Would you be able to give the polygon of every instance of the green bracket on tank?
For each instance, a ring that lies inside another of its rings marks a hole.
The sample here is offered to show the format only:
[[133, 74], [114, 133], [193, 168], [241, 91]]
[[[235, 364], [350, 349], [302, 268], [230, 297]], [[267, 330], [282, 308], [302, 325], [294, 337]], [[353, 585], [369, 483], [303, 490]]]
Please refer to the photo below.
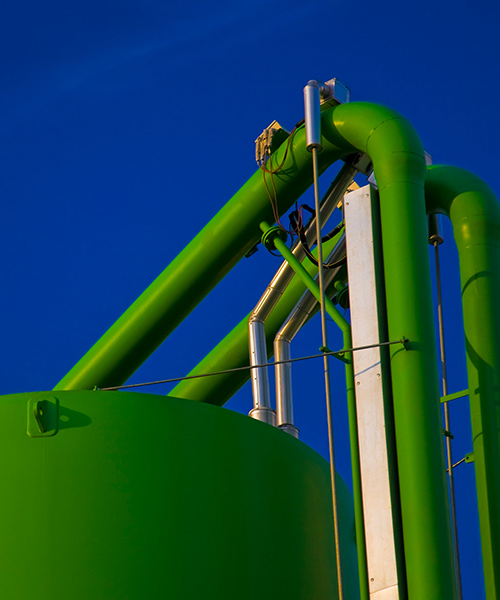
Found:
[[59, 413], [59, 400], [53, 396], [43, 397], [39, 397], [29, 398], [27, 405], [27, 433], [31, 438], [40, 437], [52, 437], [58, 433]]

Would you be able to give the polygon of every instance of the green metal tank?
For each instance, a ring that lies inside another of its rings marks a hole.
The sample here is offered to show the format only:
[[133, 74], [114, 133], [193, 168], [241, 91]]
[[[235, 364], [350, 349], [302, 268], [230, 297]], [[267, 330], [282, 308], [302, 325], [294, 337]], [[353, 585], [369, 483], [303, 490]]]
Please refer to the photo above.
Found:
[[[3, 420], [0, 509], [2, 545], [0, 585], [2, 600], [51, 600], [258, 599], [324, 600], [337, 597], [329, 472], [328, 463], [309, 447], [278, 429], [225, 409], [201, 403], [146, 394], [94, 391], [13, 394], [1, 398]], [[346, 596], [350, 600], [359, 598], [352, 500], [345, 483], [339, 477], [339, 486]]]

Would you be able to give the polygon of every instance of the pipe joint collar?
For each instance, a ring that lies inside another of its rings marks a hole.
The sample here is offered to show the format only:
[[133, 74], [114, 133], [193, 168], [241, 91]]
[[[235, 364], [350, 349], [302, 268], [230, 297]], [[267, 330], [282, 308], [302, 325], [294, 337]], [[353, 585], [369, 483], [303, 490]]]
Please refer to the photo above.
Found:
[[261, 240], [263, 244], [267, 250], [271, 251], [275, 249], [275, 244], [274, 242], [276, 238], [281, 239], [285, 243], [287, 239], [287, 233], [281, 227], [277, 226], [273, 226], [266, 230], [262, 236]]
[[259, 421], [264, 422], [275, 427], [276, 427], [277, 423], [277, 418], [275, 410], [267, 407], [258, 407], [253, 409], [248, 413], [250, 417], [254, 419]]
[[299, 439], [299, 429], [293, 425], [288, 423], [286, 423], [278, 426], [278, 428], [290, 435], [291, 435], [297, 439]]

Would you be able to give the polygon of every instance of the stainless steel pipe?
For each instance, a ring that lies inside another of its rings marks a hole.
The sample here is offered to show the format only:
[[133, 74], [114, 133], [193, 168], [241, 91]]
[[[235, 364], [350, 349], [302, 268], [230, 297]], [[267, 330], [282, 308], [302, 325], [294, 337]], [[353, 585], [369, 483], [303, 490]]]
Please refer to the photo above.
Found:
[[[306, 291], [277, 334], [274, 341], [274, 354], [276, 362], [291, 359], [290, 345], [293, 339], [301, 328], [311, 316], [318, 302], [310, 292]], [[279, 427], [294, 434], [293, 415], [291, 372], [291, 363], [276, 364], [275, 369], [277, 417], [277, 423]], [[345, 237], [343, 236], [328, 258], [328, 262], [339, 260], [345, 253]], [[329, 285], [339, 272], [340, 267], [325, 271], [325, 286]]]
[[[265, 322], [279, 300], [293, 276], [294, 272], [285, 260], [281, 265], [251, 314], [248, 321], [250, 366], [266, 363], [268, 358], [265, 331]], [[251, 417], [274, 425], [276, 424], [275, 413], [271, 407], [269, 381], [267, 366], [251, 369], [252, 392], [254, 408], [248, 413]], [[320, 211], [322, 221], [326, 222], [345, 193], [357, 171], [352, 163], [346, 163], [339, 172], [325, 195]], [[297, 259], [302, 261], [305, 257], [305, 253], [301, 244], [298, 240], [291, 250]], [[314, 220], [306, 230], [306, 239], [309, 244], [314, 243], [316, 236]], [[293, 421], [288, 421], [287, 425], [293, 425]], [[288, 432], [295, 434], [292, 429]], [[288, 431], [287, 427], [282, 428]]]

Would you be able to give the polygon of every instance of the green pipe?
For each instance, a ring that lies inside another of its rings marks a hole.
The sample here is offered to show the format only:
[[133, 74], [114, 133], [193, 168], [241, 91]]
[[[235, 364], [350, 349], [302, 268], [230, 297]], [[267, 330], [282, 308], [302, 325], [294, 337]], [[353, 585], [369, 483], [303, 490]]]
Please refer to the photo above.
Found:
[[[260, 225], [261, 230], [263, 231], [264, 235], [268, 234], [271, 243], [280, 253], [294, 271], [317, 300], [319, 303], [321, 294], [317, 284], [311, 274], [305, 269], [300, 261], [295, 257], [286, 244], [280, 237], [280, 231], [283, 231], [278, 227], [271, 228], [267, 222], [263, 221]], [[325, 298], [325, 306], [328, 314], [340, 328], [343, 333], [350, 332], [350, 326], [346, 319], [339, 313], [329, 298]], [[351, 345], [345, 347], [349, 348]]]
[[[346, 353], [348, 361], [345, 365], [346, 391], [351, 458], [351, 463], [356, 536], [358, 555], [358, 568], [360, 580], [360, 600], [369, 599], [368, 571], [364, 522], [359, 445], [358, 423], [357, 416], [354, 369], [352, 353]], [[352, 336], [350, 324], [348, 324], [348, 328], [342, 329], [344, 348], [352, 348]], [[345, 286], [338, 280], [334, 285], [339, 292]]]
[[[222, 406], [248, 381], [250, 376], [249, 371], [237, 371], [214, 377], [181, 381], [168, 395]], [[188, 375], [195, 375], [248, 366], [249, 360], [248, 314], [223, 340], [190, 371]], [[298, 277], [294, 277], [289, 284], [265, 323], [266, 343], [268, 350], [268, 358], [272, 357], [273, 341], [280, 327], [293, 309], [306, 289], [305, 285]], [[339, 234], [323, 245], [325, 255], [330, 253], [339, 241], [341, 234]], [[317, 268], [308, 259], [304, 259], [302, 264], [309, 274], [314, 274]], [[341, 269], [338, 275], [339, 279], [345, 279], [345, 269]], [[332, 283], [329, 289], [334, 288]], [[312, 253], [316, 255], [315, 248]]]
[[[358, 565], [361, 600], [369, 600], [368, 573], [364, 524], [358, 434], [356, 405], [354, 387], [354, 374], [352, 353], [345, 353], [345, 373], [346, 383], [350, 442], [354, 508], [355, 514], [356, 542], [358, 557]], [[264, 234], [281, 254], [319, 303], [321, 302], [321, 292], [315, 280], [303, 267], [280, 237], [279, 228], [271, 228], [265, 221], [259, 225]], [[344, 348], [352, 348], [352, 338], [350, 324], [335, 307], [329, 297], [325, 295], [325, 310], [342, 332]]]
[[480, 526], [486, 593], [487, 600], [500, 600], [500, 313], [498, 309], [500, 294], [500, 205], [490, 188], [479, 178], [467, 171], [456, 167], [436, 166], [428, 170], [425, 189], [428, 213], [443, 213], [451, 219], [459, 255], [471, 418]]
[[[271, 204], [263, 179], [263, 172], [259, 169], [206, 226], [66, 375], [54, 388], [62, 390], [88, 389], [122, 385], [197, 305], [259, 240], [259, 222], [274, 219]], [[281, 215], [305, 192], [312, 182], [311, 156], [305, 149], [305, 133], [303, 127], [296, 132], [290, 143], [283, 168], [273, 177], [278, 199], [278, 210]], [[328, 160], [322, 164], [322, 171], [335, 161], [354, 151], [351, 146], [345, 144], [339, 147], [329, 146]], [[279, 164], [284, 157], [287, 145], [286, 140], [273, 156], [273, 165]], [[267, 174], [267, 184], [271, 185]]]
[[425, 160], [422, 145], [411, 125], [399, 115], [387, 110], [385, 119], [380, 118], [382, 110], [357, 104], [358, 119], [353, 119], [353, 112], [348, 114], [341, 105], [334, 112], [333, 126], [323, 122], [323, 135], [336, 143], [338, 134], [371, 157], [379, 188], [389, 339], [399, 339], [404, 335], [410, 340], [409, 351], [392, 345], [390, 352], [397, 454], [408, 596], [413, 600], [456, 598], [452, 543], [439, 406], [439, 389], [429, 262], [427, 244], [427, 223], [424, 198]]

